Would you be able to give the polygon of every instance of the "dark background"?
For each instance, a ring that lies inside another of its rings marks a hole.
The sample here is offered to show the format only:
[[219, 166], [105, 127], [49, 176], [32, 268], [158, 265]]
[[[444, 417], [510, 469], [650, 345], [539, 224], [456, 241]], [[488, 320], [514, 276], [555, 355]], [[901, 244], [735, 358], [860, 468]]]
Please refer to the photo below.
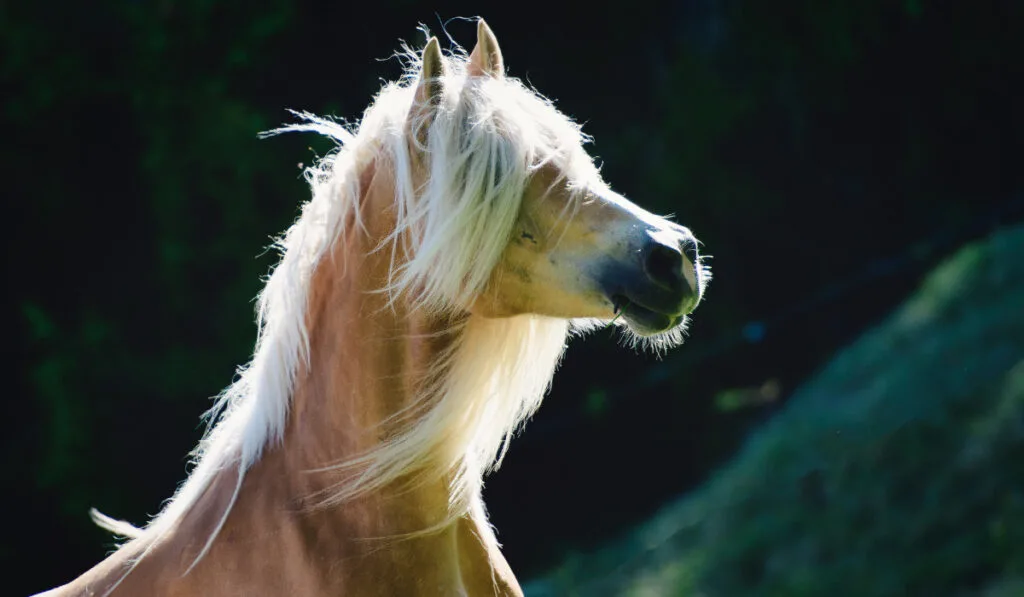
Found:
[[[8, 589], [22, 595], [68, 581], [104, 556], [113, 541], [88, 521], [88, 507], [142, 524], [186, 476], [186, 455], [201, 435], [199, 416], [252, 351], [252, 300], [275, 257], [263, 248], [295, 218], [308, 193], [298, 167], [330, 147], [320, 139], [293, 136], [258, 142], [256, 134], [289, 119], [285, 107], [357, 118], [384, 81], [401, 74], [393, 54], [400, 38], [421, 45], [418, 22], [440, 33], [442, 18], [482, 14], [500, 39], [510, 75], [527, 80], [592, 133], [605, 177], [618, 191], [655, 212], [672, 213], [704, 241], [716, 274], [691, 329], [689, 342], [661, 361], [620, 348], [607, 332], [573, 343], [546, 404], [511, 449], [502, 470], [489, 479], [485, 495], [506, 554], [521, 578], [537, 574], [571, 550], [586, 549], [629, 528], [670, 498], [695, 487], [735, 451], [750, 428], [771, 415], [798, 383], [905, 297], [930, 267], [963, 243], [1024, 217], [1024, 125], [1021, 114], [1024, 3], [843, 0], [774, 3], [702, 0], [534, 8], [405, 2], [333, 3], [275, 0], [85, 2], [57, 1], [0, 4], [0, 84], [7, 269], [5, 273], [11, 372], [3, 414], [5, 525], [0, 551]], [[455, 41], [472, 46], [474, 23], [454, 20], [446, 28]]]

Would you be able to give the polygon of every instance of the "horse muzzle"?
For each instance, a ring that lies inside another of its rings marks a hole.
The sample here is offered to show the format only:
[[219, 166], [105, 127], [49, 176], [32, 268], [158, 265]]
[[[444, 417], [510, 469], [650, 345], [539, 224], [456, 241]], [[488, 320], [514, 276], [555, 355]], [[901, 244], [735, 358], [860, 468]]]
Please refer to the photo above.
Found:
[[634, 332], [642, 336], [651, 336], [682, 325], [686, 315], [693, 311], [701, 299], [704, 283], [697, 240], [684, 228], [646, 230], [637, 243], [630, 243], [630, 259], [623, 261], [617, 260], [605, 266], [599, 279], [604, 295], [610, 300], [616, 314], [621, 317]]

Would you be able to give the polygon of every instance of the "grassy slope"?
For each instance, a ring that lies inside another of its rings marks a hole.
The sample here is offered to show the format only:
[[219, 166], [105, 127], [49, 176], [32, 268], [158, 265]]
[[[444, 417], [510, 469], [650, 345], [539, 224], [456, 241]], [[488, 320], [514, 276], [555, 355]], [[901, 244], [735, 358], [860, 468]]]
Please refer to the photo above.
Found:
[[919, 291], [889, 318], [838, 355], [794, 395], [783, 411], [751, 438], [741, 454], [701, 489], [669, 507], [625, 538], [595, 554], [573, 556], [546, 577], [526, 586], [528, 596], [566, 595], [837, 596], [936, 595], [1006, 597], [1024, 595], [1024, 227], [1016, 227], [966, 247], [933, 272]]

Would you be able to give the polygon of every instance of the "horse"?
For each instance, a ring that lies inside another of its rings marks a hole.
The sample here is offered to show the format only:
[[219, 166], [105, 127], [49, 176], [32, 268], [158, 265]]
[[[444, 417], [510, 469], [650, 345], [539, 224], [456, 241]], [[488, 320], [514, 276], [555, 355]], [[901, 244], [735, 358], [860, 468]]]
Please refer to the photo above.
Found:
[[539, 93], [507, 74], [495, 34], [481, 18], [471, 53], [456, 45], [446, 53], [432, 36], [419, 53], [403, 45], [404, 76], [384, 85], [356, 126], [296, 111], [296, 122], [265, 134], [311, 131], [336, 140], [336, 148], [304, 171], [312, 193], [295, 222], [278, 241], [282, 255], [258, 297], [256, 347], [252, 360], [217, 400], [188, 477], [158, 515], [141, 529], [93, 511], [94, 521], [126, 540], [111, 555], [73, 581], [44, 594], [52, 596], [523, 595], [501, 551], [480, 495], [484, 476], [500, 464], [511, 438], [539, 406], [570, 336], [612, 324], [637, 345], [660, 351], [682, 343], [689, 314], [701, 300], [710, 275], [690, 230], [644, 210], [608, 188], [584, 147], [590, 137]]

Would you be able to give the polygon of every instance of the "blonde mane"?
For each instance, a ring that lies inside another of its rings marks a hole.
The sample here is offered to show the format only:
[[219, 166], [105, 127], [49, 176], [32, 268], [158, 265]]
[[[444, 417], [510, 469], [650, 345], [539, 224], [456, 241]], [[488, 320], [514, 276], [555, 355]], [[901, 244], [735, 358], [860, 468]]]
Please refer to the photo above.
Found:
[[[298, 112], [301, 122], [266, 133], [313, 131], [337, 141], [338, 147], [305, 172], [313, 195], [278, 244], [283, 254], [258, 298], [258, 334], [253, 358], [207, 413], [211, 428], [193, 453], [194, 467], [184, 485], [143, 530], [94, 512], [96, 522], [122, 536], [154, 541], [172, 528], [195, 503], [220, 471], [237, 470], [235, 494], [219, 522], [225, 522], [247, 471], [259, 460], [264, 449], [281, 441], [297, 376], [309, 374], [310, 348], [305, 316], [312, 274], [336, 241], [365, 232], [359, 206], [360, 174], [374, 162], [391, 168], [395, 185], [396, 228], [375, 250], [392, 250], [388, 284], [379, 290], [416, 308], [443, 315], [462, 312], [485, 286], [509, 241], [530, 176], [542, 164], [554, 163], [575, 189], [604, 186], [583, 144], [588, 140], [577, 125], [556, 110], [550, 102], [513, 77], [468, 77], [466, 53], [459, 48], [445, 57], [439, 102], [428, 119], [413, 112], [420, 56], [406, 48], [404, 77], [383, 87], [356, 127]], [[451, 518], [473, 511], [485, 473], [500, 464], [511, 435], [540, 406], [574, 323], [560, 319], [524, 315], [505, 319], [463, 318], [453, 331], [459, 340], [440, 360], [414, 405], [398, 415], [400, 432], [365, 454], [343, 463], [325, 463], [325, 467], [350, 473], [322, 503], [338, 504], [411, 474], [451, 478]], [[415, 149], [427, 157], [427, 180], [420, 189], [414, 185]], [[202, 558], [220, 530], [217, 526], [193, 563]], [[399, 262], [397, 249], [410, 258]]]

